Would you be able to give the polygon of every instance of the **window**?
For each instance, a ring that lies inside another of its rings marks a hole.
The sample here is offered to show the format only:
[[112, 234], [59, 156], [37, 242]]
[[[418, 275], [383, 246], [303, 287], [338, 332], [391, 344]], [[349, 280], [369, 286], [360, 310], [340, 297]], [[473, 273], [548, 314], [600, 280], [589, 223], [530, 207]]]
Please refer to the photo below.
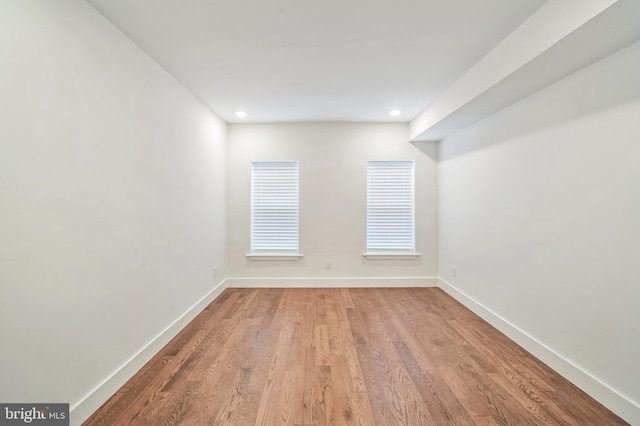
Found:
[[289, 255], [298, 256], [299, 172], [298, 161], [279, 161], [277, 162], [252, 162], [251, 222], [250, 255], [285, 256]]
[[365, 255], [390, 255], [415, 254], [414, 194], [414, 161], [368, 161], [367, 166], [367, 245]]

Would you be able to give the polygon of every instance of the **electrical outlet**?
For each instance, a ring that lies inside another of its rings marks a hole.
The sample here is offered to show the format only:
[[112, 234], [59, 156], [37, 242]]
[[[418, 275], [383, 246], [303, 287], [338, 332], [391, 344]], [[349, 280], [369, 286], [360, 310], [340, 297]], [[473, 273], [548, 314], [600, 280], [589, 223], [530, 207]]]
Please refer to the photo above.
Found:
[[214, 267], [213, 270], [213, 277], [215, 278], [217, 275], [217, 267]]
[[457, 270], [456, 266], [452, 266], [452, 277], [456, 277], [457, 275]]
[[331, 269], [332, 265], [331, 264], [331, 260], [326, 260], [325, 263], [325, 269]]

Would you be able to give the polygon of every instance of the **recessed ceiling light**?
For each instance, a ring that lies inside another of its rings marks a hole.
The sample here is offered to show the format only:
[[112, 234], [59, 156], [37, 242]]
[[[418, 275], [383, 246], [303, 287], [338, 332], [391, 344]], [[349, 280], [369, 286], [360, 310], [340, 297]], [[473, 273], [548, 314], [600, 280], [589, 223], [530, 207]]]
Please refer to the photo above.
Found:
[[235, 113], [237, 117], [241, 118], [245, 118], [247, 115], [248, 114], [244, 111], [238, 111]]
[[398, 109], [394, 109], [394, 110], [389, 111], [389, 114], [394, 117], [399, 116], [402, 112], [402, 111]]

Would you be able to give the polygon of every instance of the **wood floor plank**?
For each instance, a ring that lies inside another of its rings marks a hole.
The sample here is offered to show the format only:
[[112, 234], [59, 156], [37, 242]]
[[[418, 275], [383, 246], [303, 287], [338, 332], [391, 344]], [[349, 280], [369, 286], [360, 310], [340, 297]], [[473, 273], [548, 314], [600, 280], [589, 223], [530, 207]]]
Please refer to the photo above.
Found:
[[283, 292], [273, 298], [269, 310], [274, 313], [264, 317], [263, 322], [258, 328], [242, 361], [240, 371], [236, 377], [233, 389], [228, 393], [224, 403], [218, 411], [214, 424], [221, 425], [230, 424], [235, 425], [254, 420], [259, 411], [260, 396], [264, 394], [264, 385], [270, 379], [270, 374], [282, 361], [281, 352], [278, 352], [279, 342], [277, 337], [281, 335], [281, 328], [286, 312], [283, 308]]
[[[350, 297], [347, 304], [336, 306], [334, 311], [332, 311], [331, 319], [328, 324], [330, 337], [330, 350], [332, 354], [341, 355], [347, 369], [346, 380], [348, 380], [349, 392], [360, 393], [366, 392], [361, 370], [356, 353], [353, 334], [349, 325], [349, 319], [347, 313], [348, 306], [354, 306]], [[331, 336], [334, 336], [333, 349], [331, 349], [332, 343]], [[334, 362], [331, 366], [335, 366]], [[341, 294], [345, 293], [341, 291]]]
[[427, 410], [432, 424], [462, 425], [471, 424], [472, 420], [469, 414], [464, 408], [453, 392], [449, 388], [446, 381], [442, 377], [439, 369], [435, 375], [433, 368], [429, 369], [423, 369], [416, 360], [411, 349], [403, 342], [394, 342], [394, 345], [404, 365], [427, 407]]
[[449, 388], [450, 388], [469, 416], [477, 423], [476, 419], [482, 419], [482, 423], [486, 423], [490, 417], [493, 423], [497, 424], [486, 406], [481, 399], [477, 398], [477, 392], [470, 386], [468, 381], [464, 379], [457, 373], [455, 368], [451, 367], [448, 367], [439, 369], [439, 373]]
[[328, 326], [324, 324], [314, 326], [314, 339], [315, 357], [315, 361], [314, 365], [319, 366], [329, 366], [329, 356], [330, 352], [329, 347]]
[[[366, 393], [352, 392], [350, 399], [350, 411], [355, 421], [354, 424], [360, 426], [367, 426], [376, 424], [373, 414], [373, 411]], [[344, 413], [345, 418], [348, 417], [348, 413]]]
[[376, 373], [371, 358], [367, 343], [366, 330], [362, 317], [361, 312], [356, 309], [348, 309], [347, 314], [354, 338], [357, 356], [364, 381], [366, 392], [372, 408], [375, 424], [384, 424], [385, 421], [383, 408], [388, 402], [380, 379]]
[[357, 307], [362, 300], [363, 319], [367, 323], [368, 335], [367, 349], [370, 353], [374, 369], [381, 381], [388, 404], [384, 405], [386, 421], [399, 424], [434, 424], [429, 415], [428, 410], [409, 376], [392, 344], [400, 340], [400, 335], [379, 300], [380, 296], [376, 290], [362, 295], [354, 303]]
[[309, 423], [316, 425], [326, 425], [335, 424], [335, 401], [332, 383], [331, 370], [330, 366], [323, 366], [313, 365], [311, 373], [311, 381], [310, 385], [311, 389], [311, 406]]
[[[241, 358], [239, 355], [248, 348], [248, 343], [245, 339], [238, 346], [227, 348], [220, 348], [220, 356], [214, 359], [208, 371], [203, 375], [203, 379], [197, 381], [200, 391], [197, 398], [187, 401], [187, 406], [181, 419], [184, 424], [197, 424], [205, 419], [211, 419], [208, 423], [215, 418], [220, 406], [223, 402], [223, 398], [228, 394], [230, 388], [234, 385], [236, 376], [243, 373], [241, 369]], [[243, 330], [245, 335], [253, 332], [253, 326], [249, 326], [238, 331]], [[206, 359], [202, 361], [206, 364]]]
[[301, 410], [302, 412], [302, 421], [300, 421], [298, 416], [294, 416], [294, 421], [298, 424], [312, 424], [313, 401], [313, 388], [311, 385], [314, 374], [315, 350], [312, 346], [304, 347], [304, 363], [300, 365], [304, 366], [304, 373], [300, 376], [302, 379], [302, 383], [298, 382], [297, 388], [302, 390], [301, 394], [302, 398]]
[[622, 420], [438, 288], [324, 289], [227, 289], [206, 308], [86, 421], [84, 425], [266, 425], [488, 425], [627, 425]]
[[[394, 323], [402, 338], [402, 341], [393, 342], [394, 347], [411, 378], [418, 389], [428, 408], [429, 415], [435, 424], [469, 424], [473, 422], [448, 386], [432, 358], [433, 350], [422, 350], [421, 341], [422, 335], [425, 329], [431, 329], [436, 327], [432, 324], [417, 324], [412, 315], [405, 307], [410, 305], [405, 301], [404, 308], [395, 305], [390, 298], [386, 297], [380, 303], [388, 305], [389, 319]], [[429, 353], [428, 357], [423, 355]]]
[[281, 404], [283, 403], [281, 396], [284, 392], [283, 385], [285, 377], [285, 367], [287, 359], [287, 354], [290, 348], [289, 341], [293, 333], [294, 321], [285, 321], [284, 325], [281, 329], [276, 342], [274, 353], [271, 357], [269, 352], [265, 352], [263, 360], [270, 360], [268, 367], [264, 372], [266, 375], [266, 379], [260, 375], [256, 375], [257, 382], [256, 385], [264, 384], [260, 390], [261, 397], [257, 413], [257, 417], [261, 419], [266, 419], [262, 423], [266, 425], [275, 424], [279, 424], [283, 417], [282, 408]]

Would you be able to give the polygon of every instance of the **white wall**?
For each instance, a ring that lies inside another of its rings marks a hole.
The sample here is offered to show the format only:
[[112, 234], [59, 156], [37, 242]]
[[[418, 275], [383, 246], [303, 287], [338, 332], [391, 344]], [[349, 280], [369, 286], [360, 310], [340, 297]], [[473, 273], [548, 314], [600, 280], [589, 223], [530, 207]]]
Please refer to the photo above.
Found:
[[[439, 194], [440, 198], [440, 275], [449, 284], [543, 345], [616, 393], [620, 398], [603, 401], [633, 424], [640, 424], [640, 388], [638, 362], [640, 354], [640, 193], [640, 42], [629, 47], [442, 141], [440, 148]], [[590, 390], [601, 398], [605, 392], [594, 385]], [[452, 277], [451, 266], [457, 266], [457, 277]]]
[[[0, 402], [70, 402], [73, 407], [208, 293], [226, 276], [225, 205], [225, 139], [226, 125], [83, 0], [0, 1], [0, 258]], [[213, 279], [213, 267], [218, 266], [218, 277]]]
[[[430, 155], [424, 155], [420, 150], [408, 143], [408, 126], [401, 124], [317, 124], [229, 125], [228, 137], [228, 260], [229, 276], [236, 278], [303, 278], [328, 279], [341, 277], [362, 278], [410, 277], [414, 278], [437, 277], [437, 146], [433, 144], [421, 147]], [[416, 160], [416, 246], [421, 255], [417, 260], [365, 260], [362, 255], [365, 250], [366, 234], [366, 161], [383, 159]], [[252, 261], [245, 258], [249, 250], [250, 226], [250, 179], [251, 162], [263, 160], [298, 160], [300, 165], [300, 249], [305, 257], [297, 261]], [[332, 270], [325, 269], [326, 259], [332, 260]]]

